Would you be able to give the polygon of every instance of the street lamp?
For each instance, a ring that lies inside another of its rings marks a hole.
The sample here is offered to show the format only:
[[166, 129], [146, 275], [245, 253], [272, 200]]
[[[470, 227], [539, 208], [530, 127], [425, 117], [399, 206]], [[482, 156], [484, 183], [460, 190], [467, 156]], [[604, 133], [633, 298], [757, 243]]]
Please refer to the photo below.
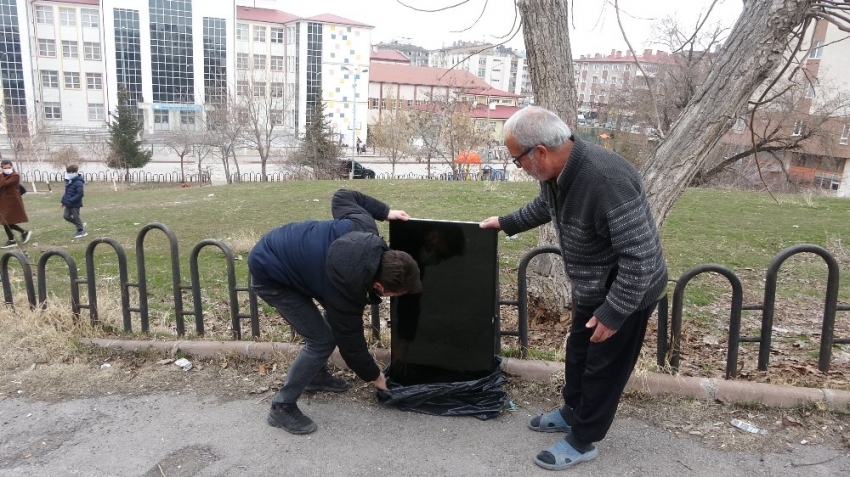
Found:
[[346, 71], [352, 75], [353, 82], [352, 85], [353, 90], [352, 103], [352, 131], [351, 146], [354, 151], [351, 161], [351, 168], [349, 172], [349, 179], [353, 179], [354, 173], [354, 158], [357, 154], [357, 151], [353, 149], [356, 147], [356, 134], [357, 130], [356, 115], [356, 98], [357, 78], [360, 73], [368, 72], [368, 68], [362, 68], [356, 67], [352, 68], [342, 65], [341, 69]]

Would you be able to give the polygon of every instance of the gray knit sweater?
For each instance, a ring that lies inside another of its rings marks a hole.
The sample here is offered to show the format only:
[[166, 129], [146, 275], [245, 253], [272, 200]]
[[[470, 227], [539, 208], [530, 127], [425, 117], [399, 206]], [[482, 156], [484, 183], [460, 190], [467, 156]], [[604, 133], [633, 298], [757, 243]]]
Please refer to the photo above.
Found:
[[554, 218], [567, 274], [573, 283], [575, 303], [585, 306], [597, 306], [594, 316], [609, 328], [618, 329], [629, 315], [653, 304], [662, 294], [666, 286], [667, 272], [658, 233], [649, 209], [639, 174], [632, 165], [619, 155], [594, 144], [576, 139], [567, 163], [556, 181], [557, 188], [542, 180], [539, 196], [517, 211], [498, 218], [505, 234], [512, 235], [543, 225]]

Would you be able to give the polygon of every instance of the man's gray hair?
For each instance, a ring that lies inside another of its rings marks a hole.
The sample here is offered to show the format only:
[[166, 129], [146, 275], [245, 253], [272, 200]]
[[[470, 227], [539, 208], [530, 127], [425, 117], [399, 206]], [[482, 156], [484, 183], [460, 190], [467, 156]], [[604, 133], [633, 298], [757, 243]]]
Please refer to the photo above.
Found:
[[532, 146], [542, 145], [550, 149], [558, 148], [567, 142], [572, 135], [570, 128], [554, 113], [544, 108], [537, 106], [528, 106], [518, 111], [507, 120], [503, 129], [505, 137], [512, 136], [519, 146], [524, 149]]

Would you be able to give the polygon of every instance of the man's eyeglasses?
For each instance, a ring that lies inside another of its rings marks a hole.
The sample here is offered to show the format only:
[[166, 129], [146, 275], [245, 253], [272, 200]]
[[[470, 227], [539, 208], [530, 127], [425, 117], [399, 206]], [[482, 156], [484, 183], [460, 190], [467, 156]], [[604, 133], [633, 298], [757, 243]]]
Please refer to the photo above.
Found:
[[531, 146], [524, 150], [519, 156], [515, 157], [512, 158], [513, 162], [517, 168], [521, 168], [521, 162], [522, 158], [531, 152], [536, 146]]

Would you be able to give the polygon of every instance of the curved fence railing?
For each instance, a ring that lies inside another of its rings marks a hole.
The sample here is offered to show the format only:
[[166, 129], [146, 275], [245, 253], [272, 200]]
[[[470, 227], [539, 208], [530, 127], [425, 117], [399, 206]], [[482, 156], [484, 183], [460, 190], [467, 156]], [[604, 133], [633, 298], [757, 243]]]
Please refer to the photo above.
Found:
[[[242, 324], [247, 320], [250, 326], [252, 340], [260, 337], [258, 302], [248, 283], [240, 285], [236, 279], [234, 253], [225, 243], [211, 239], [203, 240], [192, 247], [190, 254], [190, 282], [185, 284], [180, 274], [179, 244], [173, 231], [163, 224], [151, 223], [141, 228], [136, 238], [137, 281], [131, 282], [129, 278], [127, 254], [122, 246], [113, 238], [92, 239], [85, 251], [85, 278], [81, 278], [75, 261], [66, 251], [50, 250], [42, 254], [37, 263], [37, 288], [34, 281], [32, 266], [26, 254], [17, 250], [7, 251], [0, 258], [0, 273], [5, 303], [12, 307], [14, 302], [13, 289], [10, 277], [10, 263], [14, 258], [20, 267], [29, 306], [33, 309], [45, 308], [47, 293], [47, 263], [52, 256], [61, 258], [67, 267], [71, 310], [78, 318], [83, 310], [88, 310], [91, 323], [96, 327], [100, 322], [98, 296], [98, 271], [95, 261], [95, 249], [103, 244], [110, 247], [116, 255], [123, 327], [125, 333], [134, 331], [132, 313], [139, 313], [141, 332], [149, 332], [148, 284], [149, 280], [145, 260], [145, 239], [152, 230], [163, 232], [168, 240], [171, 269], [170, 283], [177, 336], [186, 334], [184, 316], [193, 316], [197, 335], [205, 334], [203, 290], [199, 268], [200, 252], [207, 247], [215, 248], [224, 256], [228, 309], [233, 340], [242, 340]], [[719, 274], [728, 281], [731, 291], [725, 376], [730, 379], [737, 376], [740, 343], [759, 342], [758, 369], [767, 371], [771, 349], [779, 270], [788, 258], [800, 254], [813, 254], [823, 259], [828, 271], [821, 326], [818, 368], [821, 372], [829, 372], [834, 344], [850, 344], [850, 338], [837, 338], [834, 332], [837, 311], [850, 311], [850, 305], [838, 304], [839, 269], [837, 260], [826, 250], [818, 246], [805, 244], [788, 247], [774, 257], [767, 268], [762, 303], [743, 304], [743, 283], [732, 270], [717, 264], [698, 265], [684, 272], [675, 283], [671, 308], [666, 295], [660, 300], [658, 308], [657, 363], [678, 373], [681, 357], [685, 291], [690, 282], [699, 275], [710, 273]], [[517, 300], [500, 300], [499, 305], [516, 306], [518, 310], [517, 330], [503, 330], [498, 326], [500, 336], [515, 336], [519, 339], [521, 356], [525, 357], [528, 350], [528, 318], [527, 269], [533, 258], [545, 253], [560, 254], [557, 246], [544, 246], [533, 249], [523, 256], [518, 265]], [[760, 336], [741, 336], [742, 311], [762, 311]], [[377, 340], [380, 330], [379, 306], [372, 306], [372, 335]], [[248, 312], [241, 311], [239, 295], [248, 293]], [[192, 296], [191, 310], [184, 310], [183, 294], [185, 290]], [[130, 289], [137, 290], [138, 307], [131, 307]], [[86, 285], [88, 303], [82, 303], [79, 289]]]
[[[839, 276], [838, 262], [828, 251], [815, 245], [801, 244], [783, 250], [773, 258], [766, 272], [763, 303], [743, 304], [743, 287], [740, 279], [729, 269], [719, 264], [705, 264], [696, 266], [686, 271], [675, 282], [672, 309], [668, 309], [669, 303], [666, 295], [660, 299], [658, 304], [657, 363], [659, 367], [668, 367], [675, 372], [679, 371], [683, 322], [684, 292], [690, 281], [699, 275], [707, 273], [718, 273], [729, 281], [732, 293], [729, 314], [729, 324], [725, 378], [735, 378], [738, 372], [738, 358], [740, 342], [759, 342], [758, 370], [767, 371], [771, 351], [778, 273], [783, 263], [792, 256], [807, 253], [815, 254], [824, 260], [828, 272], [822, 317], [818, 358], [818, 369], [822, 372], [829, 372], [834, 344], [850, 344], [850, 338], [835, 338], [836, 311], [850, 311], [850, 305], [838, 304]], [[528, 347], [527, 270], [529, 263], [535, 256], [545, 253], [560, 254], [560, 249], [554, 245], [534, 248], [520, 260], [518, 272], [518, 300], [501, 300], [502, 305], [514, 305], [518, 307], [518, 330], [501, 331], [502, 336], [519, 336], [521, 356], [525, 356]], [[741, 315], [745, 311], [762, 311], [760, 336], [741, 336]]]

